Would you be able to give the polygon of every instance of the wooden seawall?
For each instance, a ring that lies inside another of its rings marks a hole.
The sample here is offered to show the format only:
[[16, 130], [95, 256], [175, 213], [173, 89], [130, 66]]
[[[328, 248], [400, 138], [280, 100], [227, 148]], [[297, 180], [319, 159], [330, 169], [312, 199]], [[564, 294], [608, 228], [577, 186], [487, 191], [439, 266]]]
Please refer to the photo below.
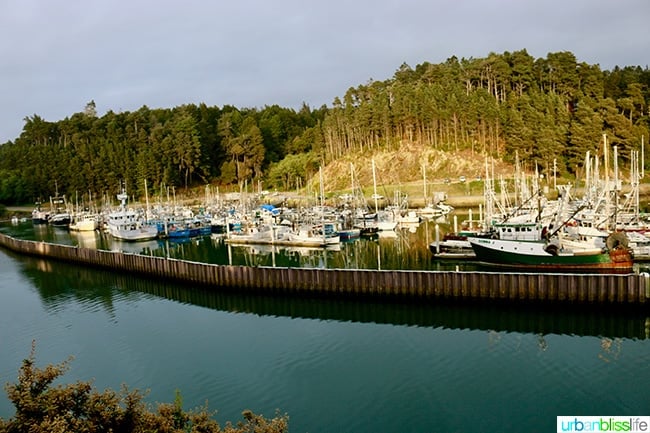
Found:
[[0, 245], [18, 253], [49, 258], [74, 263], [123, 271], [162, 279], [195, 284], [222, 289], [235, 289], [242, 292], [287, 293], [299, 293], [335, 296], [364, 296], [424, 299], [471, 300], [609, 305], [650, 306], [650, 274], [537, 274], [515, 273], [412, 271], [283, 268], [264, 267], [228, 266], [84, 248], [41, 242], [20, 240], [0, 233]]

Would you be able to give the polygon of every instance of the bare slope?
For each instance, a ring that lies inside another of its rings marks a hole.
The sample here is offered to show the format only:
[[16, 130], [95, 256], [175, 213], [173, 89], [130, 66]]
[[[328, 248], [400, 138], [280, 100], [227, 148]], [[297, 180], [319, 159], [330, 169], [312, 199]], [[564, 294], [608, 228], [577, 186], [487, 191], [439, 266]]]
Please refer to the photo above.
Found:
[[[485, 176], [486, 156], [469, 151], [464, 151], [456, 153], [446, 152], [415, 144], [404, 144], [395, 150], [381, 150], [373, 154], [352, 154], [331, 163], [323, 170], [325, 191], [332, 191], [350, 190], [351, 182], [351, 168], [349, 164], [353, 164], [357, 181], [364, 189], [373, 188], [372, 162], [374, 158], [377, 183], [380, 188], [416, 189], [421, 197], [423, 193], [423, 166], [426, 170], [427, 185], [444, 185], [446, 180], [452, 183], [458, 183], [462, 175], [469, 181]], [[515, 172], [511, 165], [489, 158], [488, 162], [491, 176], [505, 175], [509, 177]]]

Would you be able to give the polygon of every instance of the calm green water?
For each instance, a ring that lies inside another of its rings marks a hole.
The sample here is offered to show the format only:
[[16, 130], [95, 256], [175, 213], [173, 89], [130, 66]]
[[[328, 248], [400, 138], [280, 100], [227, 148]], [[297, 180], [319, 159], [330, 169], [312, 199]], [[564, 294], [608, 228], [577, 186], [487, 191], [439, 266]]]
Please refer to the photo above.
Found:
[[[250, 297], [164, 283], [21, 256], [0, 249], [0, 382], [14, 381], [22, 359], [29, 355], [31, 340], [36, 340], [38, 365], [60, 362], [72, 354], [75, 358], [63, 381], [93, 380], [96, 387], [118, 389], [123, 382], [134, 388], [149, 389], [148, 402], [172, 402], [176, 388], [182, 392], [186, 409], [208, 402], [220, 422], [238, 419], [243, 408], [270, 416], [278, 409], [289, 414], [291, 432], [492, 432], [553, 431], [557, 415], [648, 415], [650, 406], [650, 316], [648, 312], [544, 311], [486, 306], [388, 304], [375, 302], [270, 296]], [[317, 266], [345, 263], [359, 267], [411, 265], [438, 267], [416, 246], [418, 239], [400, 238], [353, 244], [350, 251], [271, 252], [230, 249], [212, 237], [183, 244], [141, 245], [149, 253], [225, 262], [242, 260], [254, 265], [263, 260]], [[0, 417], [12, 416], [13, 408], [3, 395], [0, 399]], [[12, 229], [27, 237], [38, 236], [29, 225]], [[68, 232], [56, 233], [60, 242], [73, 242]]]

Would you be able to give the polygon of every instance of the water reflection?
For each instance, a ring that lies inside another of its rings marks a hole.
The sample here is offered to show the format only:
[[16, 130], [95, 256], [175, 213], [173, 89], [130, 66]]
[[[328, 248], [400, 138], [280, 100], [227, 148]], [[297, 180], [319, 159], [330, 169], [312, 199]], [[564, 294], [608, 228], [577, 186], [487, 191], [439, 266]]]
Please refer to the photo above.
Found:
[[0, 225], [0, 231], [22, 239], [52, 242], [83, 247], [142, 254], [227, 265], [273, 266], [284, 267], [315, 267], [390, 270], [395, 269], [454, 270], [476, 270], [481, 268], [475, 264], [463, 262], [438, 261], [433, 259], [428, 248], [431, 230], [434, 230], [434, 225], [427, 222], [415, 226], [403, 227], [395, 231], [382, 232], [374, 238], [360, 239], [325, 248], [267, 248], [263, 246], [232, 245], [225, 243], [222, 235], [213, 235], [200, 238], [188, 238], [180, 241], [164, 240], [157, 240], [146, 242], [121, 242], [99, 232], [73, 232], [44, 225], [33, 226], [31, 222], [17, 226]]
[[598, 355], [599, 359], [607, 363], [609, 363], [617, 360], [621, 354], [622, 348], [622, 342], [621, 338], [601, 337], [601, 351]]
[[495, 339], [492, 343], [496, 344], [501, 332], [513, 332], [539, 335], [540, 351], [546, 348], [545, 335], [558, 334], [599, 337], [604, 339], [602, 360], [615, 359], [620, 338], [643, 339], [650, 338], [650, 318], [647, 312], [634, 310], [610, 311], [583, 309], [509, 307], [501, 305], [480, 304], [412, 303], [389, 303], [377, 301], [345, 299], [326, 299], [302, 296], [249, 295], [174, 284], [35, 258], [20, 256], [7, 252], [22, 264], [22, 272], [30, 278], [48, 308], [59, 308], [61, 303], [76, 301], [92, 304], [112, 312], [115, 297], [122, 299], [140, 292], [186, 304], [235, 313], [247, 313], [262, 316], [275, 316], [345, 322], [372, 323], [452, 329], [485, 330]]
[[77, 245], [81, 247], [86, 248], [97, 249], [99, 246], [99, 234], [94, 231], [70, 231], [69, 235], [71, 239], [71, 244]]

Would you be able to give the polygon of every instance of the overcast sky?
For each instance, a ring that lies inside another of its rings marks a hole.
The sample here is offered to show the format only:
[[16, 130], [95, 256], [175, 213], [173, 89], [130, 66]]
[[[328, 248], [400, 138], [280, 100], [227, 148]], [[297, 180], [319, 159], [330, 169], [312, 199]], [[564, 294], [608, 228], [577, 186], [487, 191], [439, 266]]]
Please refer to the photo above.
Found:
[[134, 111], [146, 104], [151, 108], [168, 108], [187, 103], [205, 103], [211, 106], [261, 107], [274, 104], [299, 109], [303, 102], [314, 108], [329, 105], [349, 88], [375, 80], [389, 79], [404, 61], [414, 67], [422, 62], [441, 63], [451, 56], [481, 58], [490, 54], [525, 49], [535, 58], [544, 58], [549, 52], [572, 51], [580, 62], [600, 65], [601, 69], [650, 64], [650, 0], [318, 0], [107, 0], [0, 0], [0, 144], [19, 136], [26, 116], [38, 115], [49, 121], [57, 121], [83, 110], [87, 102], [94, 99], [100, 116], [109, 111]]

